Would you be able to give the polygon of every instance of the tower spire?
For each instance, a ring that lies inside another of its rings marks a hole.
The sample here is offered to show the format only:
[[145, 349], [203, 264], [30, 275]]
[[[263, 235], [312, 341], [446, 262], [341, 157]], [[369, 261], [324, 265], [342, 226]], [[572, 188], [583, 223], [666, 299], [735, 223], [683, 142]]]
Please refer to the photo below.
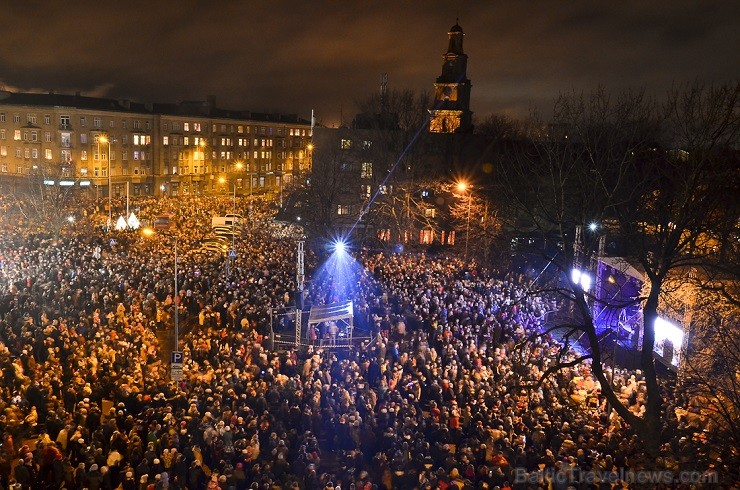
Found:
[[471, 84], [467, 76], [467, 56], [464, 52], [463, 47], [464, 32], [459, 23], [459, 18], [455, 18], [457, 23], [448, 30], [449, 42], [447, 52], [442, 55], [443, 59], [442, 74], [436, 79], [435, 88], [435, 105], [431, 112], [429, 131], [446, 133], [467, 132], [472, 131], [472, 113], [469, 109]]

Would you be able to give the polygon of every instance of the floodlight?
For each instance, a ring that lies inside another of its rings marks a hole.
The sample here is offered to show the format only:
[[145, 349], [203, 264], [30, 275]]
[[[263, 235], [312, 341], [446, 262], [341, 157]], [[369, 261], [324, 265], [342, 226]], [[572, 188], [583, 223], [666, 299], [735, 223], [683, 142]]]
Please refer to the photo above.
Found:
[[573, 283], [577, 284], [580, 282], [581, 274], [580, 270], [579, 270], [575, 268], [571, 270], [571, 279]]
[[344, 253], [346, 250], [346, 244], [343, 240], [339, 239], [341, 240], [336, 240], [333, 245], [333, 248], [336, 253]]
[[571, 279], [573, 283], [579, 285], [583, 291], [589, 291], [592, 283], [592, 279], [588, 273], [580, 271], [579, 269], [574, 268], [571, 272]]
[[591, 286], [591, 279], [590, 275], [589, 275], [585, 273], [581, 274], [581, 286], [584, 291], [589, 291]]
[[593, 232], [597, 230], [598, 228], [598, 223], [594, 222], [593, 222], [589, 224], [589, 230]]

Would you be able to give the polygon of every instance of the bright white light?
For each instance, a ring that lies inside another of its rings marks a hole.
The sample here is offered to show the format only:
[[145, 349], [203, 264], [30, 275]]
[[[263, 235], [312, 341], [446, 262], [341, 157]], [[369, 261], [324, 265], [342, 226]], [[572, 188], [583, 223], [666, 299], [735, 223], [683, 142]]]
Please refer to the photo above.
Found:
[[48, 185], [51, 186], [55, 185], [55, 181], [53, 180], [44, 180], [44, 185]]
[[581, 276], [581, 272], [577, 269], [573, 268], [571, 272], [571, 279], [574, 284], [578, 284], [580, 281]]
[[593, 232], [597, 230], [598, 228], [598, 224], [595, 222], [593, 222], [589, 224], [589, 230]]
[[580, 284], [581, 288], [585, 291], [589, 291], [592, 283], [592, 279], [589, 274], [586, 273], [574, 268], [571, 272], [571, 279], [574, 284]]
[[90, 186], [91, 182], [89, 181], [80, 181], [79, 184], [81, 186]]
[[72, 186], [74, 185], [74, 181], [69, 181], [63, 180], [59, 182], [60, 187], [61, 186]]
[[591, 286], [591, 279], [590, 275], [584, 273], [584, 274], [581, 275], [581, 286], [584, 291], [589, 291]]
[[73, 223], [75, 220], [74, 216], [72, 215], [71, 215], [67, 217], [67, 219], [69, 223]]
[[655, 342], [656, 346], [662, 344], [666, 339], [672, 342], [676, 350], [680, 349], [683, 344], [684, 332], [681, 328], [662, 318], [657, 317], [654, 324], [655, 336]]
[[160, 186], [160, 190], [163, 191], [165, 190], [165, 185], [163, 184], [161, 185]]
[[346, 246], [345, 242], [341, 240], [337, 240], [334, 244], [334, 251], [337, 253], [344, 253], [346, 250]]

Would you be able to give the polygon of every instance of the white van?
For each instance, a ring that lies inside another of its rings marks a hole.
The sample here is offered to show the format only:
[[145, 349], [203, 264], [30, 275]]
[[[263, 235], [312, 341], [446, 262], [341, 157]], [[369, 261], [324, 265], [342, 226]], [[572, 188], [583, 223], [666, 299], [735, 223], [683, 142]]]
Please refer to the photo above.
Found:
[[228, 227], [230, 228], [235, 227], [239, 227], [241, 217], [237, 215], [226, 215], [228, 216], [216, 217], [212, 217], [212, 228], [219, 227]]

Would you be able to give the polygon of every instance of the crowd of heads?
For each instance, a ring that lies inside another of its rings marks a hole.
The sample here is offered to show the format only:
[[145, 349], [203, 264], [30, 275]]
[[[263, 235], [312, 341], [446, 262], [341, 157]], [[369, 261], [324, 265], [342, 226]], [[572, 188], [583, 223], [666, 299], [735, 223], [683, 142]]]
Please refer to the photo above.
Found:
[[[530, 277], [478, 268], [452, 257], [364, 252], [355, 255], [360, 266], [347, 287], [338, 287], [339, 277], [309, 283], [309, 303], [353, 300], [356, 330], [368, 336], [362, 344], [341, 351], [322, 344], [274, 346], [269, 333], [289, 315], [277, 318], [270, 313], [295, 307], [296, 271], [295, 229], [271, 222], [269, 207], [259, 202], [239, 202], [239, 209], [247, 216], [237, 240], [238, 258], [227, 270], [223, 255], [202, 250], [197, 243], [208, 234], [211, 217], [231, 212], [232, 201], [209, 196], [187, 199], [137, 199], [135, 210], [142, 221], [170, 213], [174, 226], [169, 232], [147, 238], [136, 232], [110, 232], [101, 228], [101, 215], [93, 206], [59, 235], [49, 235], [6, 212], [0, 244], [0, 365], [1, 369], [0, 428], [5, 437], [0, 452], [0, 484], [16, 483], [18, 488], [193, 489], [551, 488], [628, 488], [624, 478], [577, 481], [581, 472], [688, 468], [703, 449], [694, 439], [702, 427], [674, 417], [669, 393], [665, 420], [675, 437], [664, 440], [659, 461], [645, 459], [640, 438], [610, 409], [586, 363], [570, 367], [540, 382], [543, 373], [554, 363], [561, 344], [548, 335], [536, 336], [546, 312], [559, 308], [558, 298], [527, 293]], [[609, 378], [625, 404], [636, 413], [644, 412], [645, 388], [640, 371], [614, 370]], [[172, 333], [176, 315], [181, 332], [178, 347], [184, 354], [183, 380], [171, 381], [161, 339]], [[178, 243], [178, 291], [174, 283], [174, 241]], [[318, 266], [316, 257], [308, 253], [307, 273]]]

